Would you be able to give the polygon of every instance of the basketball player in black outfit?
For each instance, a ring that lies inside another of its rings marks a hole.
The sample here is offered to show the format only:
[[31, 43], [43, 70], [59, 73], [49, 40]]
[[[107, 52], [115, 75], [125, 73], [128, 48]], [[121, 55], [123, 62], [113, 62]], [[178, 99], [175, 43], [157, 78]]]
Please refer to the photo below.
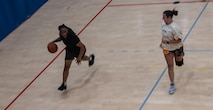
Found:
[[59, 37], [53, 41], [51, 42], [53, 43], [61, 41], [63, 41], [63, 42], [66, 46], [65, 64], [63, 72], [63, 81], [61, 85], [61, 86], [57, 89], [61, 91], [66, 90], [67, 86], [66, 82], [69, 74], [69, 70], [72, 62], [75, 58], [78, 65], [80, 64], [82, 60], [87, 61], [89, 61], [89, 66], [92, 66], [94, 64], [94, 60], [95, 58], [94, 54], [90, 55], [89, 57], [85, 55], [86, 51], [86, 49], [85, 45], [81, 42], [79, 38], [72, 30], [72, 29], [63, 24], [59, 26], [58, 27], [59, 33]]

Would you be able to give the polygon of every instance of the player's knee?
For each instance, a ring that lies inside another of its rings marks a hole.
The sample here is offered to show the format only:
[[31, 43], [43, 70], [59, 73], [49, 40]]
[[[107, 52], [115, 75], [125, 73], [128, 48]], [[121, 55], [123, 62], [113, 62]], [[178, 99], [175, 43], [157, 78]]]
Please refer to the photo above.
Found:
[[181, 66], [185, 63], [183, 63], [183, 59], [180, 61], [175, 61], [177, 66]]

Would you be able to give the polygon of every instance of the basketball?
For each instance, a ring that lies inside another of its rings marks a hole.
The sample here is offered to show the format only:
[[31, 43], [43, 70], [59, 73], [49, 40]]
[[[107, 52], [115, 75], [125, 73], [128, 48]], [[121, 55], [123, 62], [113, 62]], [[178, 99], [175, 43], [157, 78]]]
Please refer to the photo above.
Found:
[[58, 46], [54, 43], [49, 43], [47, 46], [47, 48], [50, 53], [54, 53], [57, 52], [58, 48]]

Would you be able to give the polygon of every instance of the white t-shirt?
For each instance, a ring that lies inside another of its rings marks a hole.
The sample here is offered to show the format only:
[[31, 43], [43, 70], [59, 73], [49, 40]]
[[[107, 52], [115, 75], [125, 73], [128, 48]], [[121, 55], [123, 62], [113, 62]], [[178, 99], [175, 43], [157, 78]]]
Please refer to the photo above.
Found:
[[[178, 38], [182, 39], [183, 38], [182, 31], [180, 27], [177, 23], [173, 21], [173, 22], [168, 25], [164, 22], [162, 24], [162, 30], [161, 35], [162, 33], [162, 39], [165, 40], [169, 40], [167, 41], [172, 40], [178, 40]], [[162, 43], [162, 48], [166, 50], [172, 51], [178, 49], [183, 46], [183, 44], [181, 41], [180, 43], [172, 44], [168, 44]]]

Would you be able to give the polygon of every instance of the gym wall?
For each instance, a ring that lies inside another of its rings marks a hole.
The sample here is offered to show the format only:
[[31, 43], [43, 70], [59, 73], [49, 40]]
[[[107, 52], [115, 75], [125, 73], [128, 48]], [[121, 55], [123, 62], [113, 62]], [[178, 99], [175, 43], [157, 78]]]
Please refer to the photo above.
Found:
[[42, 5], [48, 1], [49, 0], [0, 0], [0, 41], [1, 41], [9, 34], [21, 24], [27, 19], [35, 13]]

